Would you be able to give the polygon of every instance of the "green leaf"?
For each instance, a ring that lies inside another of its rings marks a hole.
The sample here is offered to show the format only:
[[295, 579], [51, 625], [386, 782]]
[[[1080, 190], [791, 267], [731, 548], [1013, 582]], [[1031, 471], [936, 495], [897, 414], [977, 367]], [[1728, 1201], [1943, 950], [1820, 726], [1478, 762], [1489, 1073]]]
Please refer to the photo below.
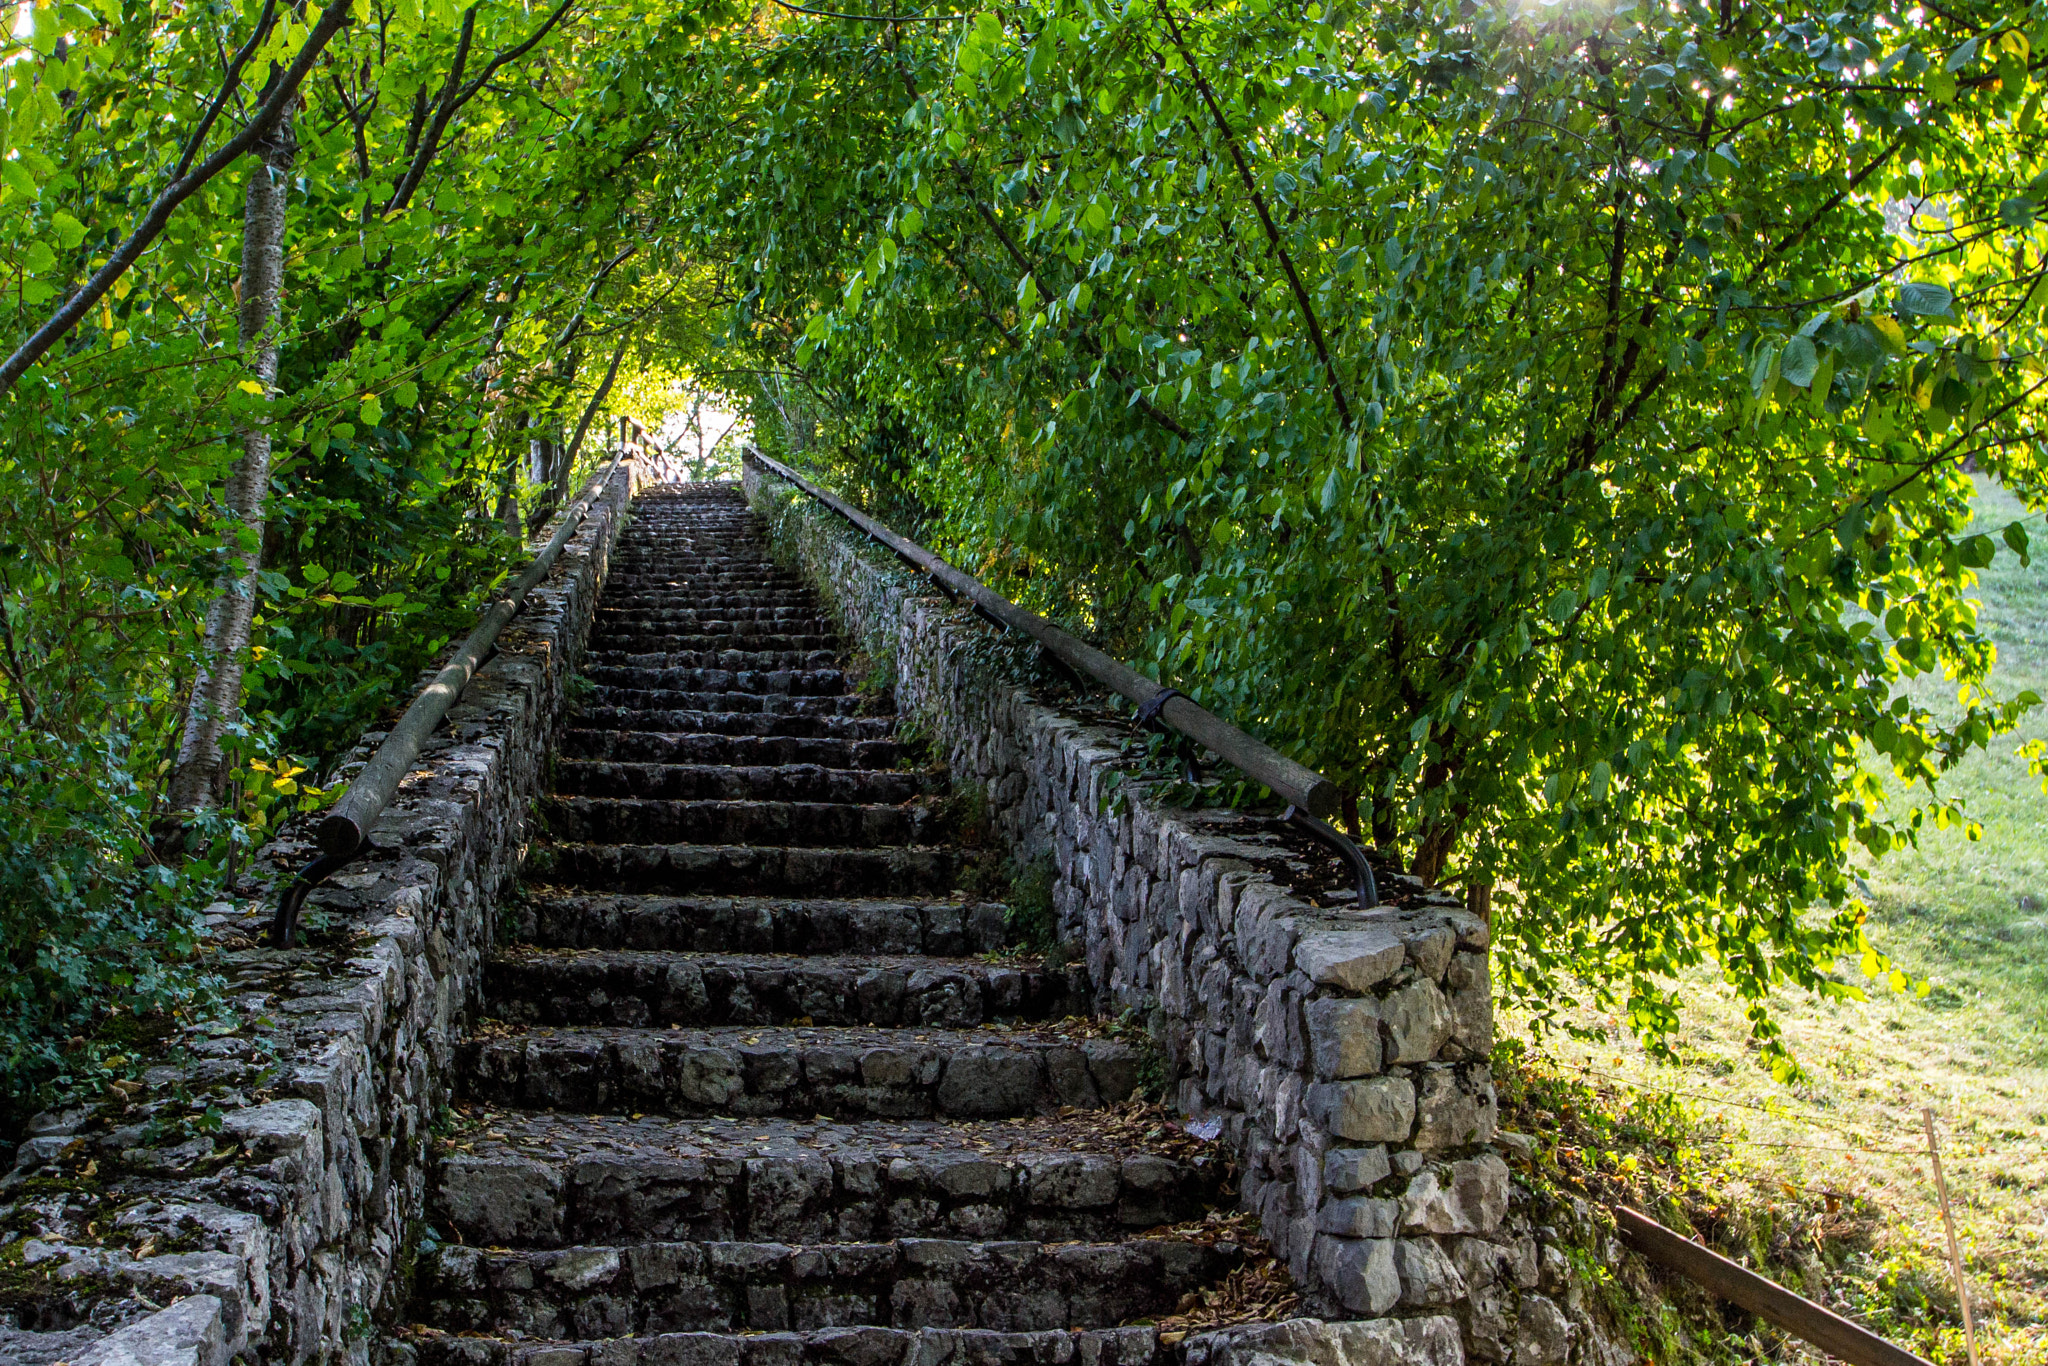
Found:
[[1939, 284], [1927, 282], [1912, 282], [1901, 287], [1899, 293], [1900, 307], [1908, 313], [1920, 316], [1941, 317], [1949, 315], [1953, 302], [1953, 295], [1949, 289]]
[[373, 394], [364, 398], [360, 404], [358, 417], [366, 427], [376, 427], [383, 419], [383, 410], [379, 397]]
[[1818, 356], [1814, 344], [1810, 338], [1803, 336], [1794, 336], [1785, 344], [1779, 360], [1779, 372], [1781, 377], [1789, 383], [1802, 388], [1807, 387], [1814, 379], [1818, 366]]
[[51, 223], [63, 248], [67, 250], [76, 249], [83, 241], [86, 235], [86, 228], [78, 219], [68, 212], [59, 210], [51, 215]]

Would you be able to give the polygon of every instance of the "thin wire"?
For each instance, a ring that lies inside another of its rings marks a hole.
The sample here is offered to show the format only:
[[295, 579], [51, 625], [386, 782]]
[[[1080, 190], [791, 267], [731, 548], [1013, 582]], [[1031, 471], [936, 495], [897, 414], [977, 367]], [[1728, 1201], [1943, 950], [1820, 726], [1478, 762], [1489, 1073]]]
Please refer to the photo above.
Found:
[[[1644, 1085], [1586, 1065], [1553, 1060], [1555, 1065], [1585, 1073], [1637, 1091], [1703, 1100], [1718, 1105], [1746, 1108], [1777, 1118], [1820, 1128], [1829, 1127], [1824, 1121], [1754, 1103], [1719, 1097], [1706, 1093]], [[1866, 1146], [1843, 1147], [1740, 1139], [1717, 1138], [1709, 1140], [1725, 1144], [1758, 1147], [1795, 1148], [1816, 1151], [1865, 1152], [1894, 1155], [1919, 1156], [1918, 1150], [1905, 1150]]]
[[1911, 1157], [1924, 1156], [1916, 1149], [1895, 1149], [1871, 1146], [1845, 1146], [1806, 1144], [1787, 1142], [1721, 1138], [1701, 1139], [1702, 1143], [1718, 1143], [1728, 1146], [1738, 1146], [1830, 1152], [1855, 1153], [1871, 1153]]
[[964, 20], [970, 16], [962, 14], [926, 15], [875, 15], [844, 13], [809, 7], [794, 3], [790, 0], [774, 0], [781, 8], [809, 15], [867, 22], [946, 22]]
[[1709, 1093], [1653, 1086], [1633, 1081], [1586, 1065], [1555, 1060], [1555, 1065], [1583, 1072], [1639, 1091], [1704, 1100], [1718, 1105], [1733, 1106], [1749, 1109], [1780, 1119], [1787, 1119], [1817, 1127], [1828, 1127], [1827, 1123], [1766, 1105], [1726, 1098]]
[[[1719, 1135], [1699, 1138], [1678, 1146], [1687, 1147], [1723, 1146], [1728, 1147], [1751, 1147], [1849, 1153], [1871, 1153], [1911, 1157], [1919, 1157], [1925, 1154], [1916, 1149], [1896, 1149], [1868, 1146], [1839, 1146], [1731, 1138]], [[1598, 1144], [1584, 1143], [1570, 1143], [1560, 1145], [1581, 1149], [1595, 1148]]]

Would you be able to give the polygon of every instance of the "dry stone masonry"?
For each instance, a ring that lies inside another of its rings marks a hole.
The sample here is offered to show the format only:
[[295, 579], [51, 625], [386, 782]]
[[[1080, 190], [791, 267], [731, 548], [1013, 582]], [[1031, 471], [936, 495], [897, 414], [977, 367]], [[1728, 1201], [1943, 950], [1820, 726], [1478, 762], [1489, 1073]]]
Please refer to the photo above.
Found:
[[[224, 1366], [228, 1362], [365, 1361], [374, 1350], [378, 1318], [396, 1314], [409, 1288], [410, 1253], [426, 1209], [430, 1131], [450, 1091], [461, 1024], [470, 1015], [501, 902], [517, 875], [541, 781], [636, 474], [621, 467], [541, 585], [537, 586], [373, 830], [368, 853], [310, 899], [302, 945], [286, 953], [261, 945], [278, 888], [314, 854], [309, 830], [293, 830], [264, 849], [234, 900], [214, 907], [212, 965], [228, 980], [231, 1018], [168, 1041], [159, 1064], [96, 1107], [39, 1117], [0, 1188], [0, 1268], [22, 1305], [11, 1328], [0, 1319], [0, 1362], [32, 1366]], [[384, 736], [369, 733], [339, 771], [343, 779], [367, 760]]]
[[1059, 1112], [1095, 1110], [1133, 1095], [1144, 1057], [1136, 1044], [1050, 1027], [1090, 1000], [1080, 972], [1004, 956], [1004, 907], [954, 890], [967, 856], [953, 841], [946, 779], [906, 749], [885, 696], [852, 687], [836, 631], [801, 578], [777, 565], [737, 489], [709, 485], [646, 495], [620, 544], [583, 671], [593, 686], [564, 738], [540, 812], [551, 838], [533, 854], [508, 943], [489, 962], [480, 1027], [460, 1049], [461, 1110], [432, 1193], [433, 1245], [422, 1258], [410, 1317], [432, 1328], [393, 1348], [423, 1366], [990, 1360], [1150, 1361], [1157, 1335], [1122, 1324], [1164, 1312], [1241, 1263], [1240, 1246], [1143, 1235], [1215, 1203], [1219, 1167], [1077, 1148]]
[[[988, 628], [923, 589], [820, 510], [750, 468], [748, 489], [679, 486], [636, 492], [624, 468], [373, 832], [371, 854], [312, 899], [306, 946], [283, 954], [255, 942], [282, 878], [311, 852], [296, 831], [277, 841], [214, 919], [237, 1018], [172, 1041], [146, 1082], [85, 1111], [43, 1117], [0, 1189], [0, 1276], [39, 1288], [0, 1330], [0, 1361], [35, 1366], [227, 1366], [227, 1362], [388, 1362], [395, 1366], [1313, 1366], [1611, 1365], [1549, 1230], [1534, 1228], [1495, 1146], [1486, 925], [1427, 887], [1383, 874], [1392, 905], [1360, 914], [1304, 882], [1313, 865], [1255, 815], [1163, 809], [1124, 773], [1120, 733], [1041, 704]], [[1241, 1201], [1322, 1317], [1163, 1334], [1152, 1321], [1234, 1275], [1259, 1249], [1185, 1230]], [[993, 832], [1027, 885], [1046, 869], [1061, 953], [1024, 956], [968, 824]], [[1210, 1142], [1157, 1151], [1108, 1137], [1091, 1114], [1160, 1086]], [[847, 673], [849, 640], [875, 669], [864, 689]]]
[[[945, 600], [781, 480], [749, 463], [748, 495], [774, 529], [778, 551], [828, 591], [842, 628], [888, 665], [900, 707], [932, 735], [957, 785], [978, 788], [1018, 861], [1049, 860], [1060, 935], [1084, 962], [1098, 1012], [1137, 1012], [1163, 1048], [1179, 1109], [1230, 1140], [1244, 1161], [1242, 1197], [1313, 1302], [1335, 1319], [1396, 1318], [1402, 1331], [1244, 1330], [1185, 1348], [1190, 1360], [1241, 1351], [1300, 1360], [1479, 1360], [1550, 1366], [1593, 1333], [1584, 1309], [1560, 1310], [1539, 1270], [1540, 1241], [1496, 1152], [1488, 927], [1451, 897], [1381, 870], [1385, 908], [1359, 913], [1289, 889], [1301, 870], [1269, 822], [1238, 813], [1163, 809], [1124, 781], [1121, 736], [1037, 701], [988, 627]], [[1547, 1332], [1553, 1317], [1572, 1331]]]

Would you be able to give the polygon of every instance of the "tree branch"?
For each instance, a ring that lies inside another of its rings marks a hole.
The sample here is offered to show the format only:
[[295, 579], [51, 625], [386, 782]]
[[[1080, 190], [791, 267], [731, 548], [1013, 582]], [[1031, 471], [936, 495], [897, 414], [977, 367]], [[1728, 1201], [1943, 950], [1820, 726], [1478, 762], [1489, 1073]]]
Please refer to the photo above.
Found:
[[329, 42], [347, 24], [352, 12], [352, 0], [334, 0], [323, 13], [292, 64], [277, 81], [248, 124], [211, 156], [163, 190], [152, 203], [141, 223], [76, 294], [58, 309], [0, 365], [0, 397], [10, 392], [25, 372], [36, 363], [95, 306], [162, 233], [177, 208], [246, 151], [272, 135], [306, 77]]
[[455, 54], [442, 87], [435, 100], [433, 118], [416, 144], [409, 145], [408, 151], [412, 154], [406, 170], [383, 209], [386, 216], [406, 207], [437, 152], [440, 139], [457, 108], [454, 99], [466, 66], [473, 38], [477, 7], [473, 5], [463, 13]]
[[920, 14], [898, 15], [875, 15], [846, 13], [808, 7], [785, 0], [774, 0], [782, 9], [809, 15], [854, 21], [895, 23], [910, 22], [946, 22], [964, 20], [971, 16], [963, 14], [924, 15]]
[[1318, 355], [1321, 360], [1342, 425], [1347, 432], [1354, 426], [1354, 419], [1316, 312], [1232, 130], [1210, 86], [1189, 49], [1169, 6], [1162, 0], [1158, 4], [1170, 34], [1216, 124], [1264, 228], [1271, 249], [1284, 270]]
[[243, 68], [267, 35], [275, 13], [275, 0], [266, 0], [255, 28], [248, 40], [236, 52], [226, 67], [220, 90], [190, 137], [172, 174], [174, 181], [187, 172], [223, 108], [239, 86]]

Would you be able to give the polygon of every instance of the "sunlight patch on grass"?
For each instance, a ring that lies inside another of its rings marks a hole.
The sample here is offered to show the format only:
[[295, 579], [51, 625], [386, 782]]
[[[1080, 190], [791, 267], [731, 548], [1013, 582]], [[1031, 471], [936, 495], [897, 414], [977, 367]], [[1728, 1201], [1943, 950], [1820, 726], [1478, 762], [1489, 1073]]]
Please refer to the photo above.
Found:
[[[1750, 1045], [1741, 1002], [1709, 973], [1682, 984], [1687, 1001], [1675, 1067], [1647, 1057], [1618, 1021], [1582, 1012], [1575, 1021], [1607, 1036], [1592, 1042], [1553, 1036], [1542, 1047], [1553, 1063], [1612, 1084], [1685, 1094], [1724, 1127], [1730, 1182], [1776, 1181], [1815, 1200], [1868, 1199], [1884, 1217], [1869, 1254], [1832, 1274], [1829, 1298], [1870, 1326], [1944, 1365], [1966, 1360], [1931, 1171], [1924, 1155], [1921, 1109], [1935, 1110], [1947, 1148], [1944, 1162], [1978, 1314], [1984, 1362], [2009, 1366], [2048, 1364], [2048, 798], [2015, 751], [2025, 740], [2048, 737], [2048, 712], [2035, 710], [2017, 731], [1964, 761], [1947, 780], [1984, 832], [1973, 842], [1961, 828], [1924, 831], [1918, 844], [1863, 869], [1873, 941], [1907, 973], [1933, 983], [1925, 1000], [1866, 983], [1869, 1001], [1836, 1003], [1785, 993], [1770, 1003], [1808, 1076], [1790, 1087], [1774, 1082]], [[2026, 569], [2004, 548], [1979, 585], [1980, 622], [1998, 644], [1990, 686], [2002, 696], [2029, 689], [2048, 697], [2048, 528], [2037, 515], [2025, 518], [2040, 556]], [[1978, 529], [1994, 534], [2026, 513], [2003, 489], [1980, 479]], [[1953, 682], [1923, 677], [1911, 691], [1929, 705], [1955, 705]], [[1528, 1021], [1503, 1011], [1503, 1033], [1526, 1038]], [[1864, 984], [1850, 963], [1845, 978]]]

